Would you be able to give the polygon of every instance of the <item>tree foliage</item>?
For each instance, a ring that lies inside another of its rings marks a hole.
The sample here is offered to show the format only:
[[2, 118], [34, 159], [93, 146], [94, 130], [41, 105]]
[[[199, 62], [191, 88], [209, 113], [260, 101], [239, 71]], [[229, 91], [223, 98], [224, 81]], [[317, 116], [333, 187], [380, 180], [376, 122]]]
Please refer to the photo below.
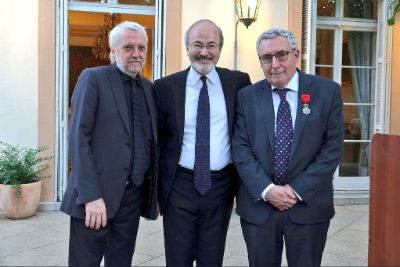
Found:
[[400, 1], [398, 1], [398, 2], [394, 8], [393, 16], [387, 20], [388, 25], [392, 26], [393, 25], [395, 24], [395, 18], [397, 13], [400, 12]]

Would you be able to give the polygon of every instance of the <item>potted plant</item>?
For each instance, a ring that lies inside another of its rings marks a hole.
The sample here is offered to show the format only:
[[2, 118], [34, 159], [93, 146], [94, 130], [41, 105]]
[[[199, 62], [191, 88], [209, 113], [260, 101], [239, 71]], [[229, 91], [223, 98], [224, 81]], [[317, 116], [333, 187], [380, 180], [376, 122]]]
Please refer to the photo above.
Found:
[[48, 148], [43, 146], [36, 148], [30, 148], [17, 145], [11, 145], [0, 141], [0, 209], [5, 217], [13, 219], [32, 217], [35, 213], [39, 203], [41, 192], [41, 180], [49, 177], [43, 173], [49, 166], [48, 162], [53, 157], [49, 156], [43, 156], [40, 154]]

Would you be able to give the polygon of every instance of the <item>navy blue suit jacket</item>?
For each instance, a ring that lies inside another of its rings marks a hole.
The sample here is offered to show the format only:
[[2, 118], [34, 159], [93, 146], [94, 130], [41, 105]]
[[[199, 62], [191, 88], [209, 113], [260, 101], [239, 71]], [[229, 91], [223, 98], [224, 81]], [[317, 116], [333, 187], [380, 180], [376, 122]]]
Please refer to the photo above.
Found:
[[[301, 224], [309, 224], [329, 221], [334, 214], [332, 179], [342, 155], [344, 133], [343, 106], [340, 87], [337, 83], [328, 80], [324, 78], [299, 72], [298, 108], [294, 131], [294, 135], [287, 172], [287, 183], [303, 198], [294, 207], [288, 210], [289, 217], [293, 222]], [[275, 208], [269, 202], [265, 202], [261, 197], [261, 193], [273, 181], [274, 171], [275, 118], [271, 86], [265, 79], [239, 91], [236, 107], [236, 117], [233, 138], [233, 157], [236, 167], [241, 179], [241, 184], [237, 196], [237, 213], [248, 222], [260, 225], [265, 223], [268, 219], [270, 211]], [[301, 94], [307, 94], [311, 96], [309, 107], [311, 111], [310, 114], [303, 114]]]

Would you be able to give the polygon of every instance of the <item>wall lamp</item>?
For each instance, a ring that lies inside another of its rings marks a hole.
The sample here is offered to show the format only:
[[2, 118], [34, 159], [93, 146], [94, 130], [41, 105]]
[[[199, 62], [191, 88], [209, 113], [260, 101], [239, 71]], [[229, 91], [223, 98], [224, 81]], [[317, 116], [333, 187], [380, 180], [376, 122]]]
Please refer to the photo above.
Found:
[[248, 28], [252, 23], [256, 21], [258, 14], [259, 9], [261, 2], [261, 0], [236, 0], [236, 4], [238, 19], [240, 21]]

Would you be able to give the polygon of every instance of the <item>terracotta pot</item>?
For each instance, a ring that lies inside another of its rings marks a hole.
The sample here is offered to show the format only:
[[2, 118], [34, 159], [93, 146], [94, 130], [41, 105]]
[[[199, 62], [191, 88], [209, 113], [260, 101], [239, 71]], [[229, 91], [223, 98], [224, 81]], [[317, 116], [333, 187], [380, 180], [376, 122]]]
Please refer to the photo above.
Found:
[[34, 215], [37, 209], [39, 202], [41, 194], [41, 181], [21, 185], [21, 196], [16, 198], [15, 189], [14, 190], [11, 185], [6, 185], [0, 184], [0, 209], [5, 217], [12, 219], [17, 219], [26, 218], [30, 217]]

